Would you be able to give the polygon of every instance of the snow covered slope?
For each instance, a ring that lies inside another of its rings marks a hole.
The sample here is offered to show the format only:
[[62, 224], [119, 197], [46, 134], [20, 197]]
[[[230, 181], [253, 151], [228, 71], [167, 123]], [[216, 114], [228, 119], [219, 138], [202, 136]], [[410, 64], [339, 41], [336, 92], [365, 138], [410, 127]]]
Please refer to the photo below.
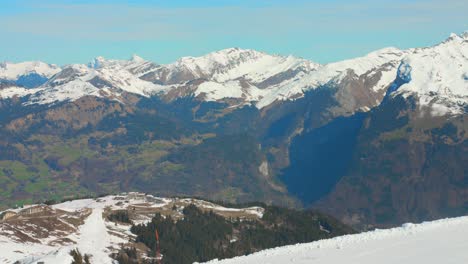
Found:
[[[119, 236], [108, 234], [108, 227], [112, 225], [104, 220], [102, 215], [104, 207], [113, 205], [111, 196], [99, 202], [91, 199], [77, 200], [56, 205], [52, 207], [54, 211], [47, 216], [52, 219], [55, 217], [61, 221], [65, 221], [71, 217], [66, 214], [68, 212], [85, 212], [84, 224], [72, 227], [71, 232], [51, 232], [44, 238], [40, 237], [35, 229], [26, 228], [32, 226], [38, 226], [38, 228], [46, 228], [36, 221], [23, 224], [12, 222], [7, 220], [0, 224], [0, 246], [2, 253], [0, 257], [0, 263], [15, 263], [16, 260], [20, 263], [36, 263], [41, 260], [47, 263], [71, 263], [72, 259], [69, 253], [72, 249], [78, 248], [82, 252], [93, 255], [94, 263], [112, 263], [112, 259], [108, 256], [111, 252], [112, 248], [116, 249], [118, 244], [127, 241]], [[27, 221], [28, 217], [34, 220], [38, 216], [30, 215], [24, 215], [19, 221]], [[26, 235], [37, 239], [30, 241], [24, 240]], [[18, 230], [23, 235], [19, 236], [10, 230]], [[124, 232], [128, 227], [122, 226], [120, 231]]]
[[[26, 264], [32, 264], [41, 261], [48, 264], [55, 264], [71, 263], [70, 251], [77, 248], [81, 253], [91, 255], [91, 264], [110, 264], [114, 262], [109, 255], [119, 250], [121, 245], [134, 242], [134, 235], [129, 231], [132, 226], [128, 224], [112, 222], [106, 219], [106, 215], [114, 211], [131, 210], [131, 220], [136, 224], [148, 222], [156, 212], [165, 215], [169, 214], [175, 219], [183, 217], [182, 211], [185, 206], [192, 204], [203, 210], [209, 210], [226, 217], [232, 217], [232, 213], [240, 217], [257, 219], [263, 216], [264, 209], [260, 207], [236, 208], [227, 208], [205, 201], [194, 199], [161, 198], [139, 193], [126, 193], [126, 194], [107, 196], [95, 199], [86, 199], [74, 200], [50, 206], [42, 205], [31, 205], [18, 209], [12, 209], [0, 213], [0, 264], [7, 264], [17, 263]], [[180, 211], [174, 211], [172, 207], [178, 207]], [[9, 214], [5, 218], [5, 213]]]
[[11, 80], [17, 80], [20, 76], [25, 75], [32, 73], [35, 73], [42, 76], [46, 77], [50, 77], [61, 70], [57, 65], [49, 64], [43, 62], [37, 61], [29, 61], [31, 62], [12, 63], [6, 62], [0, 63], [0, 79]]
[[[322, 65], [303, 59], [290, 56], [271, 55], [261, 52], [236, 48], [222, 50], [199, 57], [184, 57], [174, 63], [166, 65], [159, 65], [134, 55], [130, 60], [110, 60], [98, 57], [87, 65], [70, 65], [61, 70], [55, 66], [39, 63], [3, 64], [0, 68], [0, 80], [3, 76], [13, 80], [22, 74], [33, 71], [51, 78], [39, 88], [25, 90], [14, 86], [0, 91], [0, 98], [22, 97], [29, 96], [25, 104], [48, 104], [64, 101], [72, 101], [87, 95], [105, 97], [121, 101], [124, 92], [145, 96], [161, 95], [167, 100], [173, 100], [183, 96], [194, 95], [198, 100], [213, 101], [224, 101], [228, 99], [236, 99], [235, 105], [240, 106], [253, 104], [258, 108], [266, 107], [275, 102], [300, 98], [308, 91], [323, 86], [338, 88], [337, 100], [347, 112], [366, 111], [378, 105], [384, 97], [386, 90], [392, 86], [399, 91], [392, 94], [415, 95], [421, 107], [430, 107], [432, 115], [457, 114], [464, 113], [468, 102], [468, 33], [459, 35], [453, 34], [445, 41], [432, 47], [403, 50], [395, 48], [386, 48], [370, 53], [363, 57]], [[401, 87], [396, 87], [395, 82], [405, 73], [407, 80]]]
[[286, 264], [290, 263], [301, 264], [343, 264], [376, 264], [412, 263], [431, 264], [450, 263], [455, 264], [468, 263], [468, 216], [456, 218], [446, 219], [418, 224], [406, 224], [401, 227], [385, 230], [379, 230], [353, 235], [349, 235], [326, 240], [277, 248], [263, 251], [247, 256], [219, 261], [215, 260], [208, 263], [231, 264], [263, 263], [274, 264]]
[[138, 78], [132, 71], [136, 72], [145, 66], [141, 64], [136, 64], [131, 61], [124, 63], [117, 63], [118, 61], [106, 61], [102, 58], [98, 58], [100, 62], [93, 61], [92, 67], [78, 64], [68, 66], [58, 73], [53, 76], [42, 86], [32, 89], [24, 89], [20, 87], [11, 87], [4, 90], [0, 91], [0, 97], [9, 98], [16, 96], [30, 96], [25, 105], [32, 104], [51, 104], [66, 101], [73, 101], [85, 96], [105, 97], [117, 100], [120, 100], [122, 92], [126, 92], [146, 96], [152, 95], [168, 88], [163, 86], [151, 83]]
[[405, 96], [414, 95], [418, 98], [419, 105], [423, 107], [430, 107], [432, 116], [439, 116], [447, 114], [461, 114], [465, 112], [468, 105], [468, 32], [461, 35], [452, 34], [447, 40], [433, 47], [428, 48], [412, 49], [406, 57], [401, 62], [399, 74], [404, 76], [408, 82], [404, 84], [398, 89], [398, 93]]
[[[365, 56], [357, 58], [319, 66], [315, 70], [299, 75], [297, 78], [289, 79], [269, 87], [269, 92], [264, 94], [260, 100], [255, 104], [259, 108], [267, 106], [275, 101], [288, 100], [302, 97], [306, 91], [331, 83], [341, 85], [344, 78], [347, 74], [351, 74], [353, 79], [359, 79], [360, 77], [368, 79], [377, 79], [373, 84], [368, 87], [368, 93], [378, 92], [387, 88], [395, 79], [399, 62], [407, 52], [394, 48], [387, 48], [370, 53]], [[378, 104], [379, 101], [374, 104]]]

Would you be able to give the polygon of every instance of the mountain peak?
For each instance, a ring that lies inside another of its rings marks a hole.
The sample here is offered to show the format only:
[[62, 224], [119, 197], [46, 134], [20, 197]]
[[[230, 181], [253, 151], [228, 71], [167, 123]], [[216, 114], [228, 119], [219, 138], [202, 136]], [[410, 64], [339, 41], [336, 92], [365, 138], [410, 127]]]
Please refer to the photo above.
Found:
[[60, 71], [60, 67], [56, 65], [43, 62], [39, 61], [26, 61], [24, 62], [14, 63], [6, 62], [0, 63], [0, 79], [5, 79], [10, 80], [18, 78], [19, 76], [26, 75], [31, 73], [35, 73], [44, 76], [49, 77]]
[[231, 47], [233, 48], [228, 48], [216, 51], [211, 53], [211, 54], [215, 53], [231, 55], [244, 54], [254, 54], [265, 53], [256, 50], [250, 49], [244, 49], [237, 47]]
[[186, 56], [188, 57], [183, 57], [176, 62], [182, 63], [193, 62], [200, 62], [204, 61], [206, 63], [210, 62], [214, 62], [225, 65], [232, 61], [240, 61], [259, 58], [263, 55], [268, 55], [265, 53], [250, 49], [243, 49], [235, 47], [236, 48], [229, 48], [216, 51], [198, 57]]
[[135, 54], [133, 54], [130, 60], [130, 61], [135, 62], [143, 62], [146, 60], [141, 57]]
[[416, 94], [419, 98], [419, 105], [424, 106], [430, 106], [434, 110], [430, 113], [434, 115], [457, 114], [464, 113], [468, 102], [466, 80], [465, 75], [467, 71], [468, 62], [467, 57], [467, 49], [466, 34], [459, 35], [452, 33], [449, 38], [437, 45], [431, 47], [416, 49], [412, 49], [404, 59], [402, 63], [409, 66], [410, 72], [408, 73], [411, 81], [404, 84], [398, 89], [400, 93], [407, 94]]
[[229, 48], [209, 53], [205, 55], [197, 57], [192, 57], [190, 56], [181, 58], [174, 63], [166, 66], [178, 72], [185, 72], [184, 74], [192, 75], [198, 78], [211, 76], [216, 72], [224, 72], [237, 67], [242, 64], [247, 63], [253, 64], [264, 58], [273, 57], [259, 51], [236, 48]]
[[401, 53], [402, 51], [401, 49], [394, 47], [387, 47], [380, 49], [370, 53], [368, 54], [380, 54], [397, 53]]
[[96, 57], [87, 65], [91, 68], [97, 69], [103, 66], [103, 63], [107, 60], [102, 56], [98, 56]]
[[468, 40], [468, 31], [466, 31], [462, 33], [461, 36], [463, 39]]
[[457, 43], [462, 42], [468, 40], [468, 32], [466, 32], [459, 34], [459, 35], [455, 33], [451, 33], [448, 38], [444, 40], [441, 44], [448, 43], [453, 43], [453, 42]]
[[459, 34], [453, 33], [450, 34], [448, 38], [449, 39], [461, 39], [468, 40], [468, 31], [464, 31], [464, 32]]

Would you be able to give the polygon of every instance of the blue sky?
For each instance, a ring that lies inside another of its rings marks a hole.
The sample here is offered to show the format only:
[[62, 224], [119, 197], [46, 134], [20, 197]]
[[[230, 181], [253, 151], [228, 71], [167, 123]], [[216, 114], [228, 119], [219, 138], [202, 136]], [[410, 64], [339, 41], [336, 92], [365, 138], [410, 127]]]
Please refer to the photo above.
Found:
[[377, 49], [390, 46], [402, 48], [429, 46], [444, 40], [451, 32], [460, 33], [468, 29], [467, 15], [468, 0], [405, 0], [382, 1], [360, 0], [356, 1], [334, 0], [325, 1], [313, 0], [255, 0], [222, 0], [196, 1], [180, 0], [158, 1], [122, 1], [118, 0], [84, 1], [63, 1], [43, 0], [39, 1], [3, 1], [0, 10], [0, 61], [41, 60], [55, 64], [85, 63], [97, 56], [126, 59], [135, 54], [159, 63], [169, 63], [182, 56], [199, 56], [211, 51], [234, 47], [254, 49], [276, 54], [293, 55], [324, 63], [360, 56]]

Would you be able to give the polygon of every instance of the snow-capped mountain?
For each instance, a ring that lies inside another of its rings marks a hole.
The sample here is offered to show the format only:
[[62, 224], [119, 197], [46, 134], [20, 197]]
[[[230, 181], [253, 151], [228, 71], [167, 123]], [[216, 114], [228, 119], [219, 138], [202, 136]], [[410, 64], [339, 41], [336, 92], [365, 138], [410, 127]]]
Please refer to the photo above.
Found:
[[155, 71], [146, 75], [146, 79], [167, 84], [177, 84], [196, 79], [206, 79], [212, 81], [221, 83], [234, 80], [241, 78], [250, 83], [259, 84], [263, 81], [282, 72], [300, 70], [307, 72], [318, 67], [318, 64], [302, 59], [291, 56], [283, 57], [285, 56], [271, 55], [253, 50], [245, 50], [237, 48], [231, 48], [211, 53], [201, 57], [184, 57], [172, 64], [166, 65]]
[[43, 62], [37, 61], [32, 61], [28, 62], [12, 63], [6, 62], [0, 63], [0, 79], [11, 80], [17, 80], [20, 76], [27, 75], [33, 73], [46, 77], [50, 77], [55, 74], [61, 70], [57, 65], [49, 64]]
[[428, 107], [432, 116], [440, 116], [448, 113], [457, 114], [461, 114], [465, 112], [468, 105], [468, 32], [461, 35], [452, 34], [447, 40], [433, 47], [413, 49], [409, 51], [402, 61], [398, 71], [398, 78], [406, 80], [401, 86], [396, 94], [401, 94], [405, 96], [415, 95], [418, 99], [419, 107]]
[[[61, 69], [56, 66], [38, 62], [13, 64], [3, 64], [0, 68], [0, 78], [12, 80], [27, 73], [34, 72], [50, 79], [39, 87], [27, 90], [10, 86], [0, 92], [0, 97], [5, 98], [30, 96], [25, 104], [48, 104], [60, 101], [71, 101], [89, 95], [120, 100], [123, 92], [131, 93], [147, 97], [158, 95], [162, 96], [167, 100], [173, 100], [183, 96], [195, 96], [198, 100], [211, 101], [223, 101], [234, 98], [237, 106], [252, 104], [258, 108], [262, 108], [278, 102], [300, 98], [308, 91], [324, 86], [336, 88], [335, 98], [344, 112], [366, 111], [380, 104], [388, 88], [395, 94], [415, 95], [421, 107], [430, 107], [432, 115], [455, 114], [464, 112], [467, 104], [468, 68], [468, 33], [460, 35], [453, 34], [445, 41], [432, 47], [403, 50], [395, 48], [386, 48], [370, 53], [363, 57], [322, 65], [303, 59], [290, 56], [271, 55], [261, 52], [236, 48], [227, 49], [211, 53], [201, 57], [184, 57], [174, 63], [166, 65], [159, 65], [134, 55], [130, 60], [109, 60], [99, 56], [87, 65], [70, 65]], [[405, 73], [407, 80], [398, 82]]]
[[[395, 77], [398, 63], [406, 52], [394, 48], [387, 48], [370, 53], [363, 57], [318, 66], [313, 70], [302, 74], [294, 78], [283, 81], [271, 86], [268, 93], [257, 102], [256, 106], [260, 108], [267, 106], [275, 101], [288, 100], [301, 97], [308, 91], [325, 85], [336, 86], [342, 89], [347, 89], [346, 86], [355, 80], [360, 80], [354, 85], [353, 90], [360, 90], [364, 89], [367, 96], [377, 93], [381, 93], [391, 84]], [[381, 98], [377, 98], [371, 101], [366, 110], [380, 102]], [[349, 94], [350, 97], [357, 97], [357, 95]], [[354, 111], [362, 107], [356, 107]]]
[[460, 217], [415, 224], [406, 224], [401, 227], [390, 229], [377, 230], [359, 234], [345, 236], [303, 244], [281, 247], [258, 252], [251, 255], [224, 260], [215, 260], [208, 263], [230, 264], [259, 263], [281, 264], [294, 263], [298, 264], [319, 263], [333, 264], [338, 263], [354, 263], [358, 264], [377, 263], [423, 263], [427, 264], [434, 263], [466, 263], [468, 259], [465, 249], [468, 245], [465, 234], [468, 230], [468, 217]]
[[87, 66], [94, 69], [101, 69], [106, 68], [113, 69], [122, 68], [139, 77], [144, 75], [157, 69], [161, 68], [161, 66], [149, 61], [147, 61], [137, 55], [133, 55], [130, 60], [114, 60], [106, 59], [101, 56], [97, 57], [91, 61]]
[[45, 83], [41, 86], [33, 89], [26, 90], [22, 88], [12, 87], [2, 90], [2, 97], [24, 96], [29, 95], [29, 100], [24, 104], [50, 104], [65, 101], [73, 101], [84, 96], [106, 97], [111, 99], [120, 100], [122, 91], [145, 96], [151, 95], [166, 88], [143, 80], [139, 79], [136, 73], [142, 70], [146, 67], [153, 67], [152, 63], [132, 60], [126, 61], [106, 60], [101, 57], [97, 57], [90, 65], [75, 64], [64, 67], [61, 71], [54, 75]]
[[[17, 85], [28, 88], [32, 88], [37, 87], [43, 84], [53, 75], [61, 70], [57, 65], [47, 64], [43, 62], [35, 61], [30, 62], [12, 63], [6, 62], [0, 63], [0, 88], [11, 87]], [[22, 93], [20, 88], [19, 94]]]

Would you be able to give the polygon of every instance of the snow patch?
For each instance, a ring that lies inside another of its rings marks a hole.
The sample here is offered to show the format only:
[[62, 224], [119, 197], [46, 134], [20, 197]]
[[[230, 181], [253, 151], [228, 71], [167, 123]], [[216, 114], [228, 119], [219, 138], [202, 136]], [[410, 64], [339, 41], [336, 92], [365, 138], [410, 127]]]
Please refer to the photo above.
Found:
[[268, 166], [268, 162], [267, 161], [263, 161], [259, 167], [259, 172], [264, 176], [268, 176], [269, 174]]

